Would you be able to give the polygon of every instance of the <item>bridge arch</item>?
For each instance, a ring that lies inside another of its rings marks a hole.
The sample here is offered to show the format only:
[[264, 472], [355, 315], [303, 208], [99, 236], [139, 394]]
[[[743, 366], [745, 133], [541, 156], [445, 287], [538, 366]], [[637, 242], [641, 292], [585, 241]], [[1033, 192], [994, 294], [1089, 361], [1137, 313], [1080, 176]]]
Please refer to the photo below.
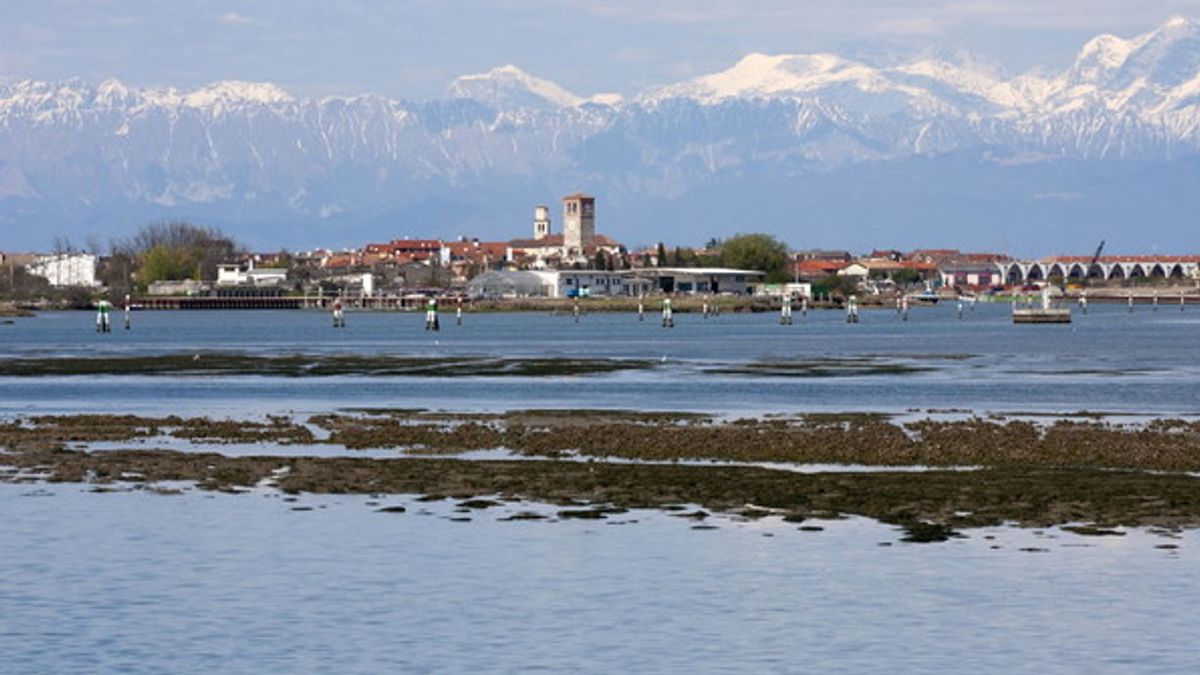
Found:
[[1070, 265], [1066, 278], [1073, 279], [1081, 279], [1087, 277], [1087, 272], [1084, 266], [1080, 263], [1075, 263]]
[[1006, 282], [1011, 285], [1023, 283], [1025, 280], [1025, 273], [1022, 267], [1019, 263], [1012, 263], [1007, 269], [1005, 274]]
[[1112, 265], [1109, 272], [1108, 279], [1112, 280], [1115, 279], [1126, 279], [1127, 275], [1124, 266], [1119, 263]]

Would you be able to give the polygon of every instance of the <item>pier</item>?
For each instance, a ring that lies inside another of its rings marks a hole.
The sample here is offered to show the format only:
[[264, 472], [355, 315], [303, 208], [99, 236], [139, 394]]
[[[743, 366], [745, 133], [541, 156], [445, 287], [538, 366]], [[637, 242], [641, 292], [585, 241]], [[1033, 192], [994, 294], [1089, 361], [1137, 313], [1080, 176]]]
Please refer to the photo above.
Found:
[[199, 296], [149, 296], [134, 300], [134, 306], [147, 310], [227, 310], [300, 309], [305, 306], [305, 299], [301, 297], [221, 297]]

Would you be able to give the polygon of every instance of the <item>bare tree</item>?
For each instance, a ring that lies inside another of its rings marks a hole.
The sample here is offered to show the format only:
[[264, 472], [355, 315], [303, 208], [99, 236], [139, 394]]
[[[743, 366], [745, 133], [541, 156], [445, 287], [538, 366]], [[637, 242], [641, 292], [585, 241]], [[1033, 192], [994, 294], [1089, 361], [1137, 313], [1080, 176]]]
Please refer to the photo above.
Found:
[[74, 253], [75, 249], [69, 237], [61, 234], [57, 234], [53, 236], [52, 245], [52, 252], [56, 255], [62, 255]]

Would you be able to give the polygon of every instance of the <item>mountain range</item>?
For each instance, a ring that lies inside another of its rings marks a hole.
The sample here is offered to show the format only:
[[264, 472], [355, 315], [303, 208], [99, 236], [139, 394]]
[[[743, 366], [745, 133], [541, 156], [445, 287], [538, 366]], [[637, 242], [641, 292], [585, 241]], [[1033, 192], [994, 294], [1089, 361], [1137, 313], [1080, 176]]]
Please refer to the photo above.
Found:
[[795, 246], [997, 248], [1024, 255], [1090, 250], [1104, 238], [1112, 251], [1195, 251], [1200, 245], [1195, 217], [1200, 203], [1200, 25], [1175, 17], [1149, 33], [1127, 39], [1105, 34], [1085, 43], [1067, 69], [1006, 77], [974, 64], [925, 59], [879, 67], [829, 54], [746, 56], [726, 70], [624, 96], [609, 94], [580, 95], [511, 65], [455, 79], [440, 100], [414, 102], [377, 96], [297, 98], [275, 84], [223, 81], [195, 90], [129, 87], [114, 79], [100, 83], [0, 80], [0, 249], [45, 249], [54, 235], [116, 237], [152, 220], [183, 219], [221, 227], [256, 248], [354, 245], [402, 236], [512, 238], [528, 235], [534, 206], [580, 190], [596, 195], [598, 230], [635, 245], [658, 241], [691, 244], [740, 231], [771, 231]]

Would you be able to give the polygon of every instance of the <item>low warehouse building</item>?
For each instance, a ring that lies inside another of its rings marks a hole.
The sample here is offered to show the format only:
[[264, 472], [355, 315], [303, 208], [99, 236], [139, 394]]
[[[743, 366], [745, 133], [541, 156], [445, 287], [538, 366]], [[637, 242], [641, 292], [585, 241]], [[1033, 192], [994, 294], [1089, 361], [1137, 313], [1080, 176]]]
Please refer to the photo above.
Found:
[[644, 268], [630, 272], [634, 277], [649, 281], [653, 289], [666, 293], [705, 294], [729, 293], [734, 294], [748, 294], [753, 292], [756, 285], [764, 281], [765, 273], [760, 271], [724, 268]]

